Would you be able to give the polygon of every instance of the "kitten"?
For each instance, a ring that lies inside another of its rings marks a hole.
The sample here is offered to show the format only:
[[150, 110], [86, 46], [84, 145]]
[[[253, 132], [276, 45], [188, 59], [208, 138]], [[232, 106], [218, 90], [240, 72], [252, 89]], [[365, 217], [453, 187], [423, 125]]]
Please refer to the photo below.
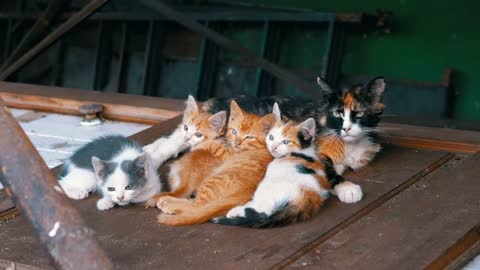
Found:
[[177, 129], [174, 130], [172, 134], [166, 136], [158, 139], [154, 142], [144, 147], [144, 151], [151, 155], [153, 162], [152, 167], [157, 168], [167, 160], [178, 155], [180, 153], [208, 139], [214, 139], [222, 135], [226, 120], [226, 112], [222, 111], [212, 114], [200, 110], [194, 98], [190, 94], [187, 100], [182, 122]]
[[[336, 188], [338, 183], [345, 181], [335, 173], [331, 159], [327, 157], [318, 158], [314, 139], [316, 132], [316, 125], [314, 119], [310, 118], [297, 125], [293, 121], [283, 122], [277, 103], [273, 107], [273, 113], [276, 121], [274, 127], [270, 130], [266, 140], [268, 149], [275, 158], [268, 166], [265, 176], [255, 192], [253, 199], [244, 205], [235, 207], [228, 212], [225, 218], [214, 218], [212, 222], [222, 224], [261, 228], [280, 226], [308, 220], [319, 212], [323, 203], [329, 196], [329, 191]], [[361, 190], [359, 186], [349, 182], [343, 184], [353, 192], [359, 192], [361, 197]], [[339, 189], [336, 193], [342, 193]]]
[[[337, 174], [342, 174], [347, 167], [356, 170], [368, 164], [381, 149], [380, 145], [377, 140], [377, 126], [384, 108], [382, 100], [385, 87], [384, 77], [377, 77], [364, 86], [360, 85], [341, 91], [333, 91], [323, 79], [317, 78], [317, 83], [320, 87], [324, 98], [315, 101], [300, 97], [282, 97], [274, 96], [261, 98], [242, 96], [237, 99], [239, 104], [249, 112], [263, 115], [272, 110], [272, 104], [276, 102], [281, 106], [285, 116], [289, 119], [300, 122], [308, 118], [314, 118], [317, 126], [317, 145], [321, 155], [329, 156], [333, 160]], [[230, 98], [214, 98], [205, 103], [204, 110], [211, 112], [225, 110]]]
[[215, 168], [219, 167], [222, 163], [231, 153], [231, 148], [227, 146], [223, 145], [223, 140], [219, 139], [217, 141], [209, 140], [203, 142], [198, 145], [193, 147], [191, 151], [187, 153], [170, 165], [170, 171], [168, 180], [171, 192], [160, 192], [144, 204], [148, 207], [156, 207], [158, 201], [161, 197], [168, 196], [179, 198], [189, 198], [194, 195], [198, 187], [212, 172]]
[[[226, 139], [229, 145], [233, 150], [233, 154], [227, 157], [221, 165], [213, 171], [211, 175], [205, 179], [199, 187], [195, 198], [190, 200], [186, 199], [180, 199], [168, 196], [160, 198], [157, 205], [165, 214], [158, 215], [158, 223], [177, 226], [182, 225], [202, 223], [218, 216], [224, 215], [233, 207], [244, 204], [251, 199], [259, 182], [263, 179], [268, 163], [273, 159], [266, 147], [265, 137], [274, 122], [274, 116], [270, 114], [262, 117], [244, 112], [234, 100], [231, 104]], [[214, 154], [221, 152], [215, 147], [222, 147], [222, 144], [212, 144], [205, 148], [210, 149]]]
[[117, 204], [122, 206], [131, 203], [136, 203], [143, 202], [151, 198], [155, 194], [160, 191], [161, 186], [156, 169], [151, 166], [151, 160], [148, 154], [144, 153], [139, 145], [125, 137], [121, 136], [108, 136], [98, 138], [87, 144], [79, 149], [64, 163], [58, 177], [58, 181], [64, 192], [69, 198], [76, 199], [83, 199], [88, 197], [89, 193], [96, 191], [102, 194], [102, 198], [96, 203], [99, 210], [106, 210], [112, 208]]

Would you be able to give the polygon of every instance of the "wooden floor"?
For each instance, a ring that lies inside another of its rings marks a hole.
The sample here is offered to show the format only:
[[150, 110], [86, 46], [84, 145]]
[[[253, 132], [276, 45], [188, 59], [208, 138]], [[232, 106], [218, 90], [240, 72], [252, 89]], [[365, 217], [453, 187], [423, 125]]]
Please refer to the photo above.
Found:
[[[382, 125], [384, 149], [371, 165], [364, 169], [346, 174], [346, 178], [362, 186], [365, 193], [364, 200], [355, 204], [342, 204], [334, 197], [330, 199], [321, 213], [311, 221], [282, 228], [259, 230], [208, 224], [172, 228], [156, 224], [157, 210], [134, 206], [100, 212], [95, 209], [95, 197], [74, 203], [86, 221], [96, 232], [98, 240], [118, 269], [425, 269], [458, 269], [480, 252], [480, 152], [480, 132], [474, 132], [389, 124]], [[10, 261], [23, 265], [44, 269], [52, 269], [49, 258], [35, 237], [29, 224], [21, 215], [6, 222], [0, 222], [0, 264]], [[132, 136], [141, 143], [146, 144], [177, 126], [178, 117]], [[7, 200], [0, 193], [0, 206]]]

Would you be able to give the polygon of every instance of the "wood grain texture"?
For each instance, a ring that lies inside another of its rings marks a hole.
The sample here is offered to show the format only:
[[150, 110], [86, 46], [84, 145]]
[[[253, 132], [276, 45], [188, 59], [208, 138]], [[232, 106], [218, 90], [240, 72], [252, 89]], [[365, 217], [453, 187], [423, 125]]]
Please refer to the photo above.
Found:
[[381, 123], [380, 126], [381, 134], [380, 138], [383, 143], [396, 145], [406, 147], [456, 152], [473, 154], [480, 151], [480, 132], [476, 131], [459, 130], [446, 128], [439, 128], [416, 126], [401, 124]]
[[480, 223], [480, 190], [478, 186], [478, 176], [480, 172], [480, 153], [470, 158], [454, 158], [440, 168], [385, 203], [380, 207], [325, 242], [307, 255], [291, 265], [288, 269], [316, 269], [320, 267], [324, 269], [425, 269], [443, 269], [451, 262], [479, 240], [477, 228]]
[[116, 93], [112, 93], [56, 87], [4, 82], [0, 82], [0, 96], [5, 102], [10, 107], [45, 111], [58, 113], [79, 115], [78, 108], [82, 105], [90, 103], [101, 103], [104, 107], [104, 117], [112, 120], [136, 122], [148, 124], [156, 124], [179, 115], [184, 109], [184, 104], [182, 100], [168, 99], [164, 98], [140, 96]]
[[[422, 171], [429, 171], [432, 165], [445, 158], [445, 153], [439, 152], [392, 147], [387, 147], [370, 167], [347, 176], [351, 180], [362, 185], [365, 191], [365, 198], [361, 203], [351, 205], [339, 203], [336, 198], [332, 198], [321, 213], [311, 221], [282, 228], [263, 230], [258, 230], [209, 224], [180, 227], [165, 227], [156, 223], [157, 209], [145, 209], [141, 206], [120, 208], [104, 212], [96, 210], [94, 197], [86, 200], [73, 202], [84, 218], [96, 230], [99, 242], [119, 269], [148, 269], [154, 268], [185, 269], [199, 268], [218, 269], [266, 269], [276, 265], [342, 224], [353, 218], [358, 219], [357, 213], [364, 215], [363, 211], [387, 194]], [[0, 257], [6, 259], [47, 268], [50, 264], [45, 258], [43, 251], [31, 234], [27, 222], [21, 217], [6, 224], [0, 224], [0, 228], [4, 233], [0, 235], [0, 240], [9, 250], [0, 252]], [[147, 142], [152, 140], [151, 135], [145, 134], [136, 138]], [[178, 123], [172, 121], [173, 127]]]

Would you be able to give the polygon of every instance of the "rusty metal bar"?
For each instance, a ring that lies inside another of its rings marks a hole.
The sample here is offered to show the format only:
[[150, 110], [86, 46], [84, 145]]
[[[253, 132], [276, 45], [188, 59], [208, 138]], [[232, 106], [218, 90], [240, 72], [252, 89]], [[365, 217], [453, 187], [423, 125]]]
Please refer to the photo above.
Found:
[[[296, 87], [300, 90], [315, 98], [323, 98], [318, 88], [312, 79], [311, 83], [295, 75], [289, 71], [259, 56], [254, 52], [244, 47], [237, 42], [205, 26], [188, 16], [168, 6], [162, 1], [155, 1], [142, 0], [140, 1], [145, 6], [158, 12], [167, 18], [173, 20], [198, 33], [226, 49], [233, 51], [249, 58], [253, 64], [257, 65], [275, 76], [279, 79], [284, 81]], [[329, 14], [329, 16], [334, 16], [334, 14]]]
[[2, 99], [0, 99], [0, 148], [3, 152], [0, 156], [0, 180], [12, 193], [15, 204], [21, 209], [22, 213], [32, 225], [37, 236], [50, 255], [56, 265], [60, 269], [113, 269], [112, 265], [108, 258], [94, 238], [94, 231], [86, 226], [80, 215], [73, 207], [68, 198], [55, 189], [58, 185], [56, 178], [46, 165], [20, 126], [9, 112]]
[[0, 75], [0, 80], [5, 80], [11, 75], [17, 71], [22, 67], [31, 61], [34, 57], [54, 43], [57, 40], [89, 16], [99, 8], [105, 4], [109, 0], [93, 0], [78, 12], [73, 15], [64, 23], [48, 35], [41, 41], [37, 45], [32, 48], [21, 57], [3, 71]]

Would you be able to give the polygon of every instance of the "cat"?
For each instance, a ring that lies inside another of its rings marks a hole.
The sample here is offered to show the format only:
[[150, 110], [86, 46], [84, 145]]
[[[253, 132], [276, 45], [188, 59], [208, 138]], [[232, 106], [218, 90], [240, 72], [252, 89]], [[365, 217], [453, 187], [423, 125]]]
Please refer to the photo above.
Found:
[[[164, 213], [158, 216], [158, 222], [173, 226], [202, 223], [218, 216], [224, 215], [233, 207], [244, 204], [251, 199], [259, 182], [263, 179], [267, 166], [273, 158], [266, 147], [265, 136], [274, 123], [274, 117], [272, 113], [263, 117], [243, 111], [235, 101], [231, 101], [230, 113], [226, 135], [227, 146], [213, 142], [202, 144], [205, 149], [209, 149], [213, 154], [226, 152], [231, 154], [227, 156], [222, 164], [212, 172], [210, 176], [206, 178], [198, 188], [195, 199], [181, 199], [168, 196], [159, 199], [157, 205]], [[218, 147], [230, 147], [232, 151], [218, 151]]]
[[329, 196], [332, 189], [337, 189], [338, 184], [343, 184], [344, 190], [337, 190], [337, 194], [344, 192], [346, 187], [360, 196], [362, 192], [359, 186], [349, 182], [345, 182], [342, 177], [335, 173], [331, 159], [327, 157], [318, 158], [314, 138], [316, 134], [316, 124], [312, 117], [297, 125], [294, 121], [283, 121], [276, 102], [272, 109], [276, 122], [267, 135], [267, 148], [275, 159], [269, 164], [264, 178], [256, 190], [252, 200], [241, 206], [237, 206], [230, 210], [224, 218], [215, 218], [211, 221], [219, 224], [261, 228], [281, 226], [308, 220], [319, 212], [324, 202]]
[[78, 200], [88, 197], [89, 193], [97, 191], [102, 195], [101, 199], [97, 201], [97, 208], [100, 210], [106, 210], [112, 208], [117, 204], [122, 206], [132, 203], [144, 202], [160, 191], [161, 185], [156, 169], [151, 166], [151, 158], [142, 149], [138, 144], [127, 138], [122, 136], [112, 135], [98, 138], [88, 143], [76, 151], [63, 165], [58, 177], [59, 183], [64, 193], [70, 198]]
[[145, 203], [146, 207], [156, 207], [158, 201], [161, 197], [168, 196], [179, 198], [189, 198], [194, 195], [198, 187], [212, 172], [215, 168], [220, 166], [225, 159], [231, 154], [232, 149], [224, 144], [223, 139], [217, 139], [216, 141], [208, 140], [193, 147], [191, 151], [187, 153], [170, 165], [170, 169], [168, 181], [171, 192], [161, 192], [157, 194]]
[[[263, 115], [272, 110], [272, 106], [276, 101], [281, 106], [284, 114], [287, 118], [299, 122], [309, 118], [314, 118], [317, 126], [317, 147], [320, 152], [319, 155], [326, 155], [333, 160], [337, 173], [342, 175], [347, 167], [356, 170], [367, 165], [382, 148], [377, 140], [377, 127], [384, 109], [383, 98], [385, 87], [385, 81], [383, 77], [376, 77], [365, 85], [356, 85], [351, 88], [340, 91], [335, 91], [325, 82], [320, 78], [316, 79], [324, 98], [316, 101], [301, 97], [284, 97], [274, 96], [257, 98], [246, 96], [236, 97], [235, 99], [247, 112]], [[219, 110], [226, 110], [231, 98], [212, 98], [204, 104], [204, 110], [213, 113]]]
[[189, 95], [186, 104], [186, 108], [183, 114], [182, 123], [171, 134], [158, 139], [154, 142], [144, 147], [144, 151], [151, 155], [153, 162], [152, 167], [157, 168], [167, 160], [206, 140], [210, 139], [214, 139], [223, 135], [226, 118], [226, 111], [220, 111], [212, 114], [202, 111], [198, 106], [193, 96]]

